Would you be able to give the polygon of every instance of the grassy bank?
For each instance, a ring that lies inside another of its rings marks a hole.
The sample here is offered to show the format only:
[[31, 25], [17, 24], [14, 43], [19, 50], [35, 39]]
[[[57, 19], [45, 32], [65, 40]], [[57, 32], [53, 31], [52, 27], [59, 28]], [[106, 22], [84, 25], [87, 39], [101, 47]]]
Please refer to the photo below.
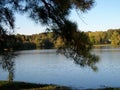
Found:
[[[52, 85], [44, 84], [36, 84], [32, 83], [20, 82], [12, 82], [4, 81], [0, 81], [0, 90], [85, 90], [83, 89], [72, 89], [69, 87], [55, 85], [50, 84]], [[88, 90], [120, 90], [120, 88], [105, 87], [105, 88], [91, 89], [85, 89]]]
[[71, 90], [71, 89], [67, 87], [54, 85], [42, 84], [35, 84], [31, 83], [19, 82], [10, 82], [4, 81], [0, 81], [0, 90]]

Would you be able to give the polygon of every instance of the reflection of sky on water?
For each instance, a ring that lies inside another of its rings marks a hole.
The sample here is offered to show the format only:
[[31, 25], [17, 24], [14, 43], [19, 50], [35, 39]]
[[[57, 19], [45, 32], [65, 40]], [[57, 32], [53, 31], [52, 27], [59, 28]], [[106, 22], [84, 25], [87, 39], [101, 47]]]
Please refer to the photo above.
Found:
[[112, 87], [116, 86], [119, 87], [120, 85], [120, 76], [119, 78], [120, 72], [120, 48], [116, 49], [118, 48], [114, 48], [110, 49], [95, 49], [95, 54], [98, 55], [99, 55], [100, 59], [100, 61], [97, 66], [98, 66], [99, 70], [99, 76], [101, 80], [100, 81], [102, 80], [104, 84], [102, 85], [110, 86], [114, 86]]
[[4, 71], [0, 66], [0, 80], [7, 80], [7, 78], [8, 72]]
[[[23, 81], [37, 83], [43, 83], [48, 84], [52, 83], [53, 84], [57, 84], [62, 85], [75, 87], [80, 88], [80, 87], [89, 88], [94, 88], [98, 87], [103, 86], [119, 87], [120, 85], [120, 76], [119, 78], [120, 72], [120, 49], [94, 49], [92, 53], [94, 53], [100, 57], [100, 60], [98, 64], [97, 62], [98, 70], [99, 71], [95, 72], [88, 67], [82, 68], [78, 65], [74, 64], [75, 63], [71, 60], [70, 60], [59, 54], [58, 55], [51, 50], [49, 51], [49, 52], [42, 50], [43, 51], [35, 50], [25, 51], [21, 51], [19, 57], [15, 58], [15, 64], [16, 62], [15, 69], [15, 80], [18, 81]], [[0, 68], [0, 80], [6, 80], [7, 78], [7, 73], [5, 72]], [[51, 55], [50, 53], [51, 51], [53, 52]], [[4, 73], [1, 73], [2, 72]]]

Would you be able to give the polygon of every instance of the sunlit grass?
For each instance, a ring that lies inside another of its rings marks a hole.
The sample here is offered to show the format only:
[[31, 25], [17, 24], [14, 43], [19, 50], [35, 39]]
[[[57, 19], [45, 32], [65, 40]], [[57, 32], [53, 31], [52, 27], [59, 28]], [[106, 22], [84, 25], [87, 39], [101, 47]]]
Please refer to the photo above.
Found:
[[0, 90], [71, 90], [71, 89], [67, 87], [54, 85], [42, 84], [35, 84], [31, 83], [19, 82], [12, 82], [4, 81], [0, 81]]
[[[80, 90], [78, 89], [74, 89], [76, 88], [72, 89], [69, 87], [55, 85], [49, 84], [36, 84], [32, 83], [18, 82], [12, 82], [4, 81], [0, 81], [0, 90]], [[105, 87], [104, 88], [92, 89], [85, 89], [88, 90], [120, 90], [120, 88]], [[79, 89], [82, 90], [86, 90], [84, 89]]]

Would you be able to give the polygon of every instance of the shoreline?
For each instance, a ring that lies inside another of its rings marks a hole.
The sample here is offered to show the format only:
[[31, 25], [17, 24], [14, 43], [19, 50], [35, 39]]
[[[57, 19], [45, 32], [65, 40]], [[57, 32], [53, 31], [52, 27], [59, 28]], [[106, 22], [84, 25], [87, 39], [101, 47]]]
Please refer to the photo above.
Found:
[[114, 45], [108, 44], [93, 44], [93, 46], [112, 46]]

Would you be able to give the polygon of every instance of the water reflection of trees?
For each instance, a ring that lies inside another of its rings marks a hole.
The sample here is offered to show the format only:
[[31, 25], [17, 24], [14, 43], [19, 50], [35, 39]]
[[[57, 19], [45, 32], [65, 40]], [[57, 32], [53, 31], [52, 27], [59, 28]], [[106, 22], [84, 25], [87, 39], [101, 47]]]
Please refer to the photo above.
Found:
[[8, 80], [9, 82], [13, 81], [14, 77], [14, 66], [15, 64], [14, 59], [16, 55], [17, 54], [15, 54], [12, 52], [5, 52], [0, 55], [1, 56], [0, 61], [0, 66], [4, 69], [2, 70], [8, 71]]
[[[98, 69], [96, 65], [95, 65], [99, 60], [99, 58], [97, 56], [93, 55], [88, 51], [89, 52], [85, 51], [85, 53], [83, 49], [83, 51], [80, 51], [80, 49], [78, 50], [73, 49], [75, 48], [62, 48], [57, 50], [59, 51], [57, 52], [64, 54], [66, 57], [71, 58], [73, 59], [76, 64], [82, 66], [80, 67], [84, 67], [87, 66], [91, 68], [95, 71], [99, 70]], [[15, 67], [14, 67], [15, 65], [14, 58], [18, 55], [13, 52], [5, 52], [1, 54], [0, 57], [0, 67], [4, 68], [3, 69], [3, 70], [8, 71], [8, 80], [9, 82], [13, 81], [14, 77]], [[82, 52], [82, 56], [81, 54]]]

